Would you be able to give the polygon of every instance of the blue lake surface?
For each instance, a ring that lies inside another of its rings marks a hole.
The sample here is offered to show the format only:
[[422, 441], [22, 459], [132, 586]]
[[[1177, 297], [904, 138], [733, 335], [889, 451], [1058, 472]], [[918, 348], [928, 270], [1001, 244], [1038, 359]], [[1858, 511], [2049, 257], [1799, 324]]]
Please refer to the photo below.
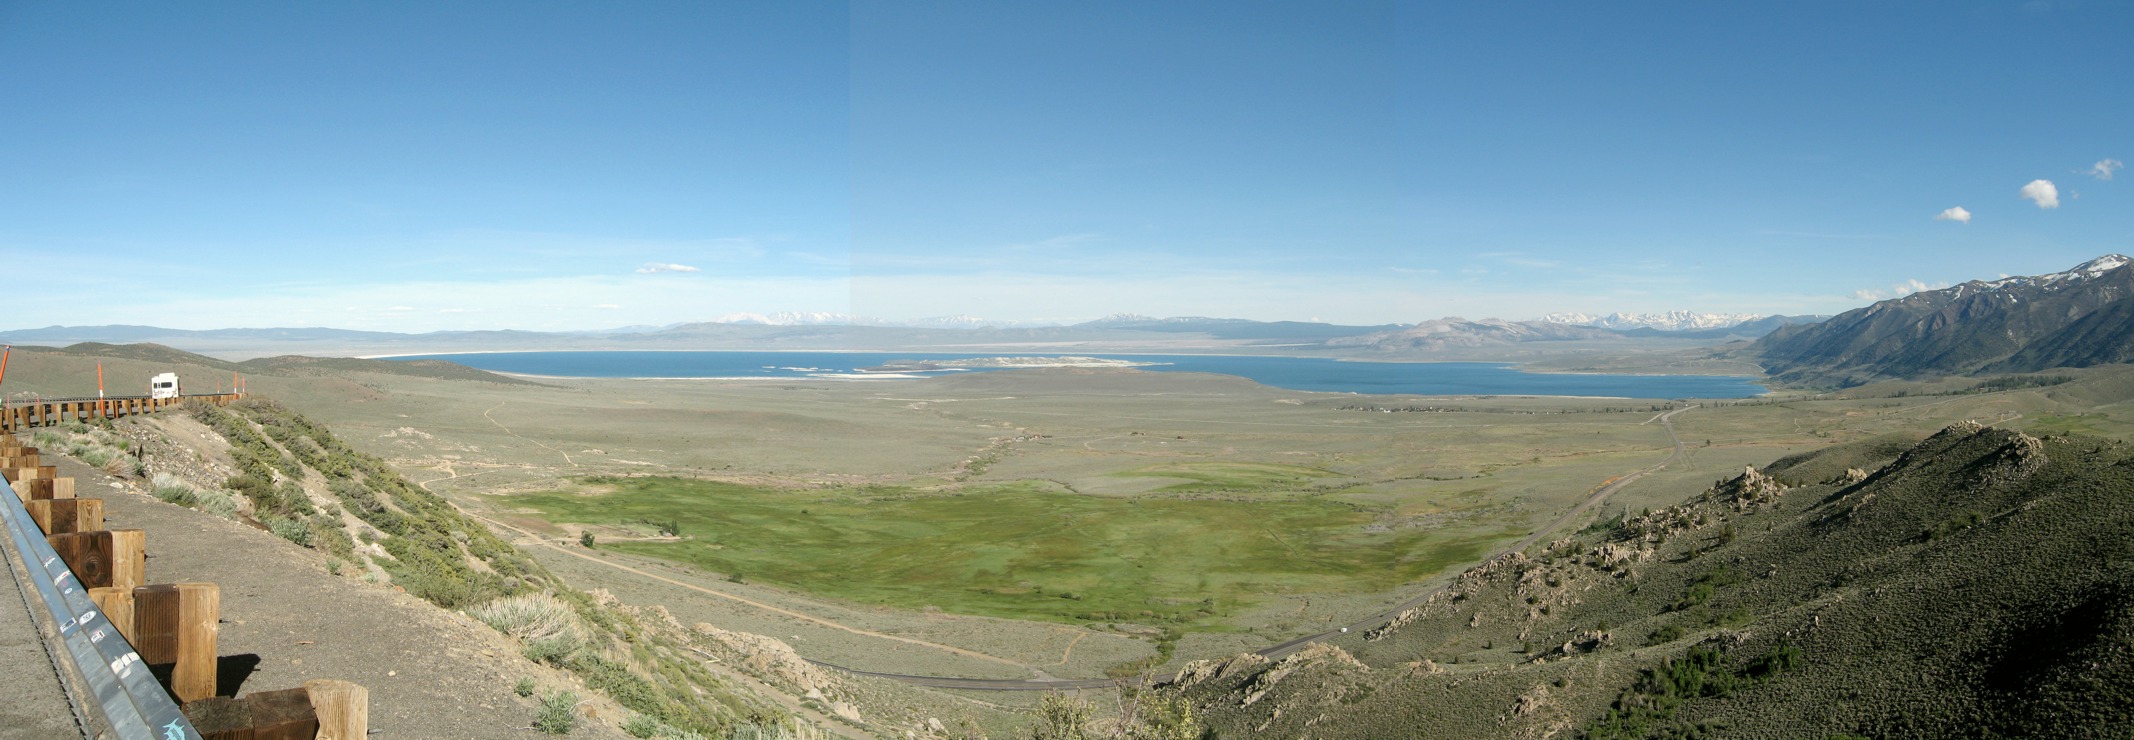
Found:
[[[1736, 376], [1563, 374], [1521, 372], [1511, 364], [1466, 362], [1426, 363], [1363, 362], [1316, 358], [1200, 355], [1076, 355], [1148, 363], [1138, 368], [1146, 371], [1215, 373], [1243, 377], [1268, 386], [1304, 391], [1429, 395], [1536, 395], [1647, 398], [1744, 398], [1767, 392], [1754, 378]], [[897, 361], [942, 361], [1009, 356], [1060, 356], [1028, 354], [972, 353], [751, 351], [597, 351], [589, 352], [511, 352], [424, 355], [392, 358], [397, 360], [438, 359], [496, 372], [565, 377], [718, 378], [802, 379], [849, 376]], [[934, 376], [958, 372], [1005, 371], [1011, 368], [969, 368], [910, 374]]]

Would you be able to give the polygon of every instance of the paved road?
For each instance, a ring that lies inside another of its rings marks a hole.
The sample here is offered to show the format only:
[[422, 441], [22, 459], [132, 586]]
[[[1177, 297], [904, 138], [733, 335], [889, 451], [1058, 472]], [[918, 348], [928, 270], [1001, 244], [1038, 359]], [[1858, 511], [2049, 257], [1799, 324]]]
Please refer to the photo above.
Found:
[[[1693, 405], [1660, 414], [1652, 419], [1660, 422], [1670, 438], [1672, 449], [1669, 455], [1653, 465], [1606, 482], [1579, 504], [1520, 541], [1494, 554], [1491, 558], [1522, 550], [1561, 529], [1621, 489], [1686, 457], [1685, 446], [1672, 427], [1672, 416], [1697, 407]], [[918, 686], [970, 690], [1018, 691], [1104, 688], [1115, 684], [1111, 679], [1053, 679], [997, 680], [928, 676], [862, 671], [810, 659], [811, 663], [857, 675], [890, 679]], [[1423, 604], [1450, 584], [1428, 590], [1388, 610], [1332, 631], [1299, 637], [1255, 652], [1268, 659], [1278, 659], [1311, 644], [1353, 631], [1361, 632], [1393, 620], [1402, 612]], [[1171, 681], [1175, 674], [1155, 678], [1158, 683]]]
[[53, 661], [56, 657], [47, 650], [44, 632], [52, 618], [39, 612], [43, 607], [37, 596], [26, 592], [15, 565], [20, 560], [12, 546], [0, 535], [0, 548], [5, 548], [5, 561], [0, 563], [0, 740], [39, 738], [83, 737]]

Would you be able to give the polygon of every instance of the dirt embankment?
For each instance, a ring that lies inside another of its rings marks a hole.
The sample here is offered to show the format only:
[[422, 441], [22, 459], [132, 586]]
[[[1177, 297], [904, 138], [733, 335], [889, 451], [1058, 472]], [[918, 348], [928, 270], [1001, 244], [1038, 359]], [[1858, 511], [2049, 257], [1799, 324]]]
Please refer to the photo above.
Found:
[[[307, 679], [328, 678], [355, 681], [370, 690], [370, 727], [377, 736], [415, 738], [550, 738], [530, 728], [539, 696], [561, 688], [578, 692], [593, 720], [580, 722], [573, 737], [624, 737], [614, 726], [624, 713], [558, 671], [524, 660], [511, 640], [467, 616], [439, 608], [387, 586], [328, 573], [327, 557], [249, 525], [155, 500], [141, 478], [116, 478], [63, 456], [49, 456], [63, 474], [75, 477], [79, 496], [104, 498], [108, 528], [139, 528], [148, 531], [148, 579], [153, 583], [204, 581], [220, 585], [222, 621], [218, 646], [224, 672], [219, 688], [225, 696], [298, 686]], [[173, 467], [212, 467], [215, 449], [185, 450], [183, 435], [172, 436], [180, 446], [151, 451], [150, 466], [156, 467], [157, 456], [194, 455], [169, 461]], [[535, 698], [517, 697], [513, 687], [524, 677], [540, 686]]]

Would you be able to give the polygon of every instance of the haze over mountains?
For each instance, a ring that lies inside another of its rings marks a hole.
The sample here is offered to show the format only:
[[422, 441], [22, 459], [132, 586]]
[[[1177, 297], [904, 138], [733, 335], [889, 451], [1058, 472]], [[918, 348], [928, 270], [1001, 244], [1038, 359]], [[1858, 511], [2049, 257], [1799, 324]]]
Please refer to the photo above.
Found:
[[2134, 259], [2111, 253], [2058, 273], [1970, 281], [1945, 289], [1918, 292], [1851, 311], [1817, 324], [1781, 328], [1763, 337], [1748, 349], [1776, 379], [1787, 383], [1848, 386], [1881, 379], [1989, 372], [2023, 372], [2134, 361]]
[[[311, 327], [187, 330], [131, 325], [55, 327], [0, 331], [0, 341], [22, 344], [62, 345], [83, 342], [117, 344], [150, 342], [229, 359], [285, 354], [356, 355], [511, 350], [750, 349], [855, 349], [968, 351], [974, 348], [1070, 348], [1080, 351], [1244, 351], [1286, 353], [1403, 353], [1563, 340], [1683, 339], [1753, 338], [1793, 317], [1768, 317], [1727, 326], [1671, 331], [1645, 327], [1622, 329], [1533, 321], [1440, 319], [1413, 324], [1356, 325], [1202, 317], [1151, 317], [1124, 313], [1070, 325], [1036, 325], [956, 315], [910, 322], [890, 322], [833, 313], [729, 314], [710, 321], [577, 332], [445, 331], [416, 334]], [[1715, 323], [1683, 313], [1683, 326]]]
[[1725, 328], [1764, 318], [1761, 314], [1737, 313], [1725, 313], [1707, 314], [1679, 310], [1660, 313], [1631, 313], [1617, 312], [1599, 316], [1576, 312], [1554, 313], [1543, 316], [1538, 320], [1544, 322], [1617, 329], [1649, 328], [1667, 331]]

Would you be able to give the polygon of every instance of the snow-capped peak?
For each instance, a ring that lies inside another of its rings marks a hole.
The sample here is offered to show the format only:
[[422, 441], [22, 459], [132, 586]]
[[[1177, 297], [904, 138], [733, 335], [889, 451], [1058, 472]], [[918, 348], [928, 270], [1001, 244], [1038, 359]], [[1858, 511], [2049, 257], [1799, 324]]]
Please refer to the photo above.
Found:
[[1615, 329], [1648, 328], [1665, 331], [1675, 331], [1726, 328], [1763, 318], [1760, 314], [1730, 313], [1701, 313], [1683, 310], [1661, 313], [1633, 313], [1617, 312], [1602, 316], [1573, 312], [1547, 314], [1539, 319], [1543, 322]]
[[788, 312], [763, 314], [750, 312], [732, 313], [711, 319], [710, 323], [768, 325], [773, 326], [829, 325], [843, 325], [855, 323], [852, 317], [846, 314], [826, 312]]
[[2128, 264], [2131, 260], [2127, 256], [2116, 254], [2108, 254], [2083, 263], [2069, 272], [2088, 278], [2093, 278]]
[[2134, 260], [2120, 254], [2108, 254], [2085, 262], [2067, 271], [2034, 276], [2010, 276], [1991, 281], [1977, 281], [1957, 286], [1956, 296], [1961, 297], [1969, 292], [1969, 287], [1976, 283], [1981, 291], [1992, 291], [2014, 286], [2054, 286], [2078, 282], [2096, 278], [2125, 266]]

